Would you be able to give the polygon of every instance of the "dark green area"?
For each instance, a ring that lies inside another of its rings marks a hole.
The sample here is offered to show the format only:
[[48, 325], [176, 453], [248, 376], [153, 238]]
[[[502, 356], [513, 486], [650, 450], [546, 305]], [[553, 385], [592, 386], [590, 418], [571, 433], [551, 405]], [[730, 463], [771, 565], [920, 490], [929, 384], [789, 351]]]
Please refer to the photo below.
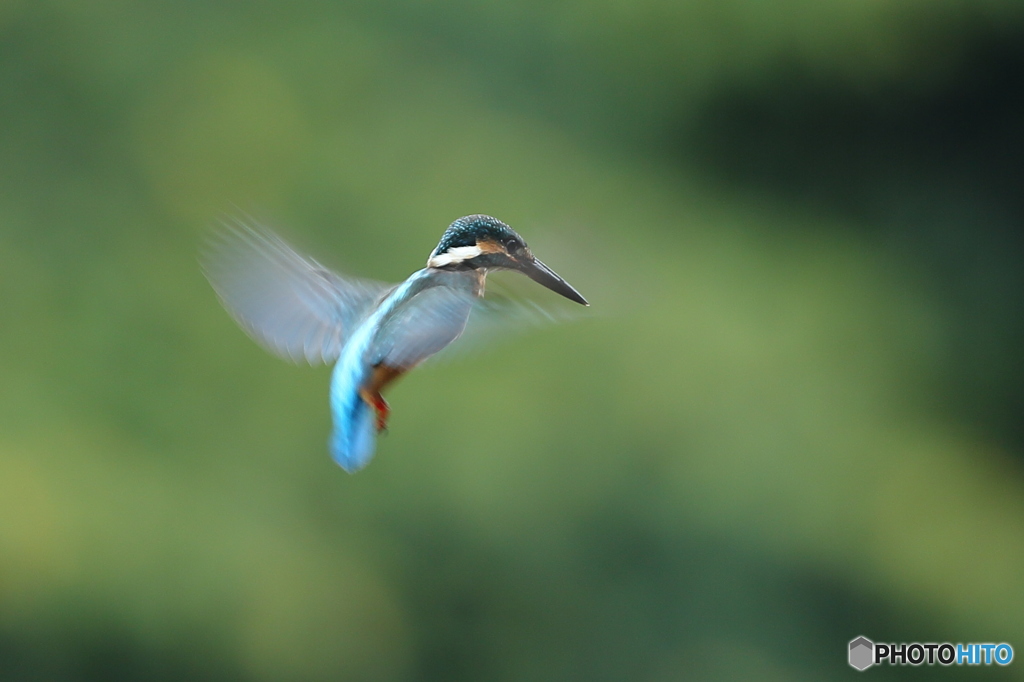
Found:
[[[1024, 355], [1024, 194], [1024, 14], [1014, 2], [548, 2], [69, 3], [0, 0], [0, 570], [0, 679], [24, 681], [191, 680], [824, 680], [856, 675], [844, 662], [848, 640], [1011, 642], [1024, 630]], [[292, 367], [262, 352], [229, 320], [197, 268], [197, 249], [218, 216], [242, 210], [264, 216], [320, 260], [354, 274], [396, 281], [421, 265], [451, 219], [479, 211], [504, 219], [594, 304], [586, 319], [531, 331], [414, 372], [392, 391], [392, 426], [368, 469], [349, 477], [328, 458], [327, 369]], [[882, 679], [1019, 679], [1018, 663], [1004, 669], [885, 668], [864, 673]]]

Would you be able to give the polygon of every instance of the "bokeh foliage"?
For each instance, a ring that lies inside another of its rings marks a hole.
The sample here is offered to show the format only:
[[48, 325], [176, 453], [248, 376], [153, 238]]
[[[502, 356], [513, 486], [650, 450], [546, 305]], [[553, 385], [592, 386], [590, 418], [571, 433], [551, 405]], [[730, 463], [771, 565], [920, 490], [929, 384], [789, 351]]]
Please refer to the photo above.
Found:
[[[882, 641], [1008, 641], [1024, 652], [1024, 460], [1020, 200], [1024, 14], [1014, 1], [752, 2], [268, 2], [92, 3], [0, 1], [0, 678], [16, 680], [627, 680], [840, 679], [847, 641], [860, 633]], [[328, 370], [290, 367], [257, 349], [221, 310], [195, 263], [201, 238], [222, 212], [266, 214], [322, 260], [356, 274], [397, 281], [422, 263], [446, 224], [460, 215], [483, 211], [505, 219], [593, 302], [594, 316], [416, 371], [392, 391], [393, 426], [368, 470], [349, 477], [326, 457]], [[979, 671], [891, 668], [881, 678], [967, 677]], [[1019, 665], [985, 674], [1019, 679]]]

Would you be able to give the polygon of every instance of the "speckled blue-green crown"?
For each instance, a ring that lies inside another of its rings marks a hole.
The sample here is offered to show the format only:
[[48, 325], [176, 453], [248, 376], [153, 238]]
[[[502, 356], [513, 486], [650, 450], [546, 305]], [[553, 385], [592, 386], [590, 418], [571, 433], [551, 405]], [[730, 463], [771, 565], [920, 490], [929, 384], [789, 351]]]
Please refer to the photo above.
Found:
[[462, 217], [456, 220], [447, 228], [433, 254], [443, 254], [451, 248], [476, 245], [481, 240], [500, 242], [505, 242], [511, 239], [521, 240], [518, 234], [502, 221], [487, 215], [477, 214]]

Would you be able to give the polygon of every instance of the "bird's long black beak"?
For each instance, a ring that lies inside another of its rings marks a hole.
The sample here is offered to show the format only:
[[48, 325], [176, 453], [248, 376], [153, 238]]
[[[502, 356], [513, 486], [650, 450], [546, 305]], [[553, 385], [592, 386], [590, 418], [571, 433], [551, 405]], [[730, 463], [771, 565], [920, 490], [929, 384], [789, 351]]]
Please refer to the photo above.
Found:
[[590, 305], [582, 295], [563, 279], [539, 260], [533, 258], [517, 262], [518, 269], [536, 282], [565, 297], [588, 307]]

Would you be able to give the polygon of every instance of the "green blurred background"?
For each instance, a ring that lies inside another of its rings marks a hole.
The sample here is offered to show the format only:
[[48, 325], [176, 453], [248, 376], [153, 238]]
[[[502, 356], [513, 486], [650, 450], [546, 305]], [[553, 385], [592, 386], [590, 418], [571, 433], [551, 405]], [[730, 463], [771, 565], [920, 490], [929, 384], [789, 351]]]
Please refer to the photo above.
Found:
[[[174, 2], [0, 0], [0, 680], [289, 680], [840, 680], [858, 674], [846, 665], [846, 643], [861, 633], [877, 641], [1009, 641], [1024, 655], [1024, 82], [1024, 6], [1018, 0], [727, 0], [476, 3], [465, 0]], [[391, 392], [392, 426], [369, 469], [350, 477], [328, 459], [327, 368], [294, 368], [261, 351], [228, 318], [200, 273], [195, 254], [212, 223], [236, 208], [268, 216], [305, 250], [350, 273], [396, 281], [420, 266], [449, 221], [472, 212], [492, 213], [520, 230], [538, 253], [591, 300], [595, 315], [413, 373]], [[867, 672], [876, 679], [1024, 679], [1018, 660], [1006, 669], [883, 668]]]

